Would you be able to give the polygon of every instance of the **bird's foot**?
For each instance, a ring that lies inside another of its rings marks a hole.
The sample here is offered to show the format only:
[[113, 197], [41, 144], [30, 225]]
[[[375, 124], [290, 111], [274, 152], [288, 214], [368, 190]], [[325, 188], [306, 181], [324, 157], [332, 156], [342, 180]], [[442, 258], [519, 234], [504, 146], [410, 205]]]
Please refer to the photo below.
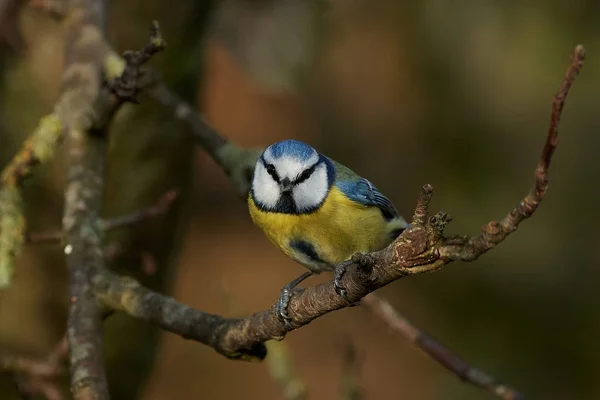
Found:
[[334, 275], [334, 289], [347, 303], [351, 304], [351, 302], [348, 298], [346, 288], [342, 285], [341, 280], [346, 272], [348, 267], [353, 263], [352, 259], [351, 259], [336, 265]]
[[275, 307], [275, 313], [278, 318], [285, 324], [286, 329], [291, 330], [295, 327], [292, 324], [292, 320], [289, 315], [287, 310], [289, 305], [290, 299], [292, 298], [295, 287], [304, 280], [313, 274], [312, 272], [306, 272], [295, 279], [283, 287], [281, 291]]

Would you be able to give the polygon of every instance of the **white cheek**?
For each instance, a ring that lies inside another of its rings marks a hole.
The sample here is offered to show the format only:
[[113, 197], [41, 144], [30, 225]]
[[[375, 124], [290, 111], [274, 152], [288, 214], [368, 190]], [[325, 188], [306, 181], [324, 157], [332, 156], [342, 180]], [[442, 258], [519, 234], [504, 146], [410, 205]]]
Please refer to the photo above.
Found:
[[280, 191], [279, 186], [267, 172], [263, 164], [259, 161], [256, 166], [252, 187], [254, 194], [255, 200], [268, 208], [274, 208], [278, 201], [281, 194]]
[[320, 164], [309, 178], [305, 181], [296, 186], [293, 190], [293, 197], [299, 212], [319, 205], [325, 198], [328, 192], [328, 183], [326, 167], [324, 164]]

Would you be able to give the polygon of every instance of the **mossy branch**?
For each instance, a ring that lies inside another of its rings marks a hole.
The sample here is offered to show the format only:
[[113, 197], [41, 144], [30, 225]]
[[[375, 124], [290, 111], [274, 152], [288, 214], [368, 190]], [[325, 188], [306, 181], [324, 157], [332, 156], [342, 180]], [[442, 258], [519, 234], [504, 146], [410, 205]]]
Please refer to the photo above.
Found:
[[0, 191], [0, 290], [5, 289], [10, 286], [14, 272], [15, 257], [20, 253], [21, 247], [25, 240], [26, 220], [23, 214], [22, 198], [20, 190], [20, 186], [31, 173], [34, 166], [46, 162], [52, 158], [62, 132], [62, 126], [58, 117], [53, 113], [41, 119], [36, 129], [25, 142], [22, 147], [2, 172], [1, 179], [2, 187]]

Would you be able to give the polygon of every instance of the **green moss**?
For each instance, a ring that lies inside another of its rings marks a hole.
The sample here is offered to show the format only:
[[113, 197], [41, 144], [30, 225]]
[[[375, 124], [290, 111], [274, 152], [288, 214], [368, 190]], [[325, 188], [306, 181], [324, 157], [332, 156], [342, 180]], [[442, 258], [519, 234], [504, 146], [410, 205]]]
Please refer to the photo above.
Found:
[[14, 271], [14, 259], [21, 249], [24, 240], [25, 224], [25, 219], [23, 213], [23, 207], [21, 195], [17, 188], [5, 188], [0, 193], [0, 290], [5, 289], [10, 285]]
[[53, 113], [42, 118], [36, 130], [33, 135], [31, 144], [34, 155], [41, 163], [49, 160], [53, 155], [58, 141], [62, 132], [62, 124], [58, 116]]

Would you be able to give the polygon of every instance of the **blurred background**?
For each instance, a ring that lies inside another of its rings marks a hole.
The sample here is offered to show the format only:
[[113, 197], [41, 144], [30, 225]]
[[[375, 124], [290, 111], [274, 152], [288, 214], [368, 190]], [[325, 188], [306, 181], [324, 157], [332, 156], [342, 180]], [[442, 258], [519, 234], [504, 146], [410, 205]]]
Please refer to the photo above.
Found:
[[[233, 0], [229, 1], [127, 1], [108, 4], [108, 39], [117, 51], [139, 48], [146, 40], [151, 21], [158, 18], [169, 47], [151, 61], [175, 91], [200, 109], [217, 129], [242, 146], [264, 146], [285, 138], [299, 138], [372, 180], [409, 218], [422, 185], [429, 182], [435, 189], [433, 209], [447, 211], [454, 219], [447, 233], [476, 234], [484, 223], [504, 216], [528, 192], [548, 127], [552, 99], [576, 44], [583, 43], [589, 56], [566, 104], [560, 129], [560, 144], [550, 171], [550, 189], [538, 212], [504, 243], [474, 263], [456, 263], [439, 272], [400, 280], [379, 291], [403, 314], [473, 365], [524, 392], [528, 399], [600, 399], [600, 300], [598, 285], [600, 279], [598, 166], [600, 69], [600, 2], [590, 0], [527, 2], [482, 0], [364, 1]], [[238, 199], [222, 171], [194, 144], [188, 129], [146, 96], [140, 105], [123, 108], [112, 129], [105, 216], [116, 216], [151, 204], [170, 188], [180, 188], [181, 196], [167, 215], [109, 235], [109, 243], [120, 245], [120, 255], [111, 258], [111, 267], [198, 309], [238, 317], [270, 306], [284, 284], [304, 270], [271, 246], [250, 220], [245, 204]], [[462, 382], [393, 333], [380, 320], [359, 307], [330, 314], [285, 337], [295, 373], [307, 386], [311, 399], [339, 399], [344, 342], [349, 339], [355, 346], [360, 364], [359, 383], [366, 399], [492, 399], [490, 395]], [[265, 363], [231, 362], [208, 348], [118, 314], [105, 323], [107, 368], [114, 399], [282, 399], [282, 391], [270, 376]], [[16, 0], [0, 0], [0, 165], [5, 165], [57, 98], [63, 61], [61, 25], [40, 11], [21, 6]], [[13, 286], [0, 294], [0, 348], [42, 358], [61, 337], [66, 319], [67, 273], [58, 245], [30, 245], [22, 249]], [[65, 160], [59, 149], [54, 161], [38, 170], [24, 187], [30, 230], [39, 231], [60, 227]], [[0, 374], [0, 398], [17, 398], [9, 381]], [[323, 276], [307, 281], [310, 286], [331, 277]], [[151, 257], [156, 268], [146, 268]]]

